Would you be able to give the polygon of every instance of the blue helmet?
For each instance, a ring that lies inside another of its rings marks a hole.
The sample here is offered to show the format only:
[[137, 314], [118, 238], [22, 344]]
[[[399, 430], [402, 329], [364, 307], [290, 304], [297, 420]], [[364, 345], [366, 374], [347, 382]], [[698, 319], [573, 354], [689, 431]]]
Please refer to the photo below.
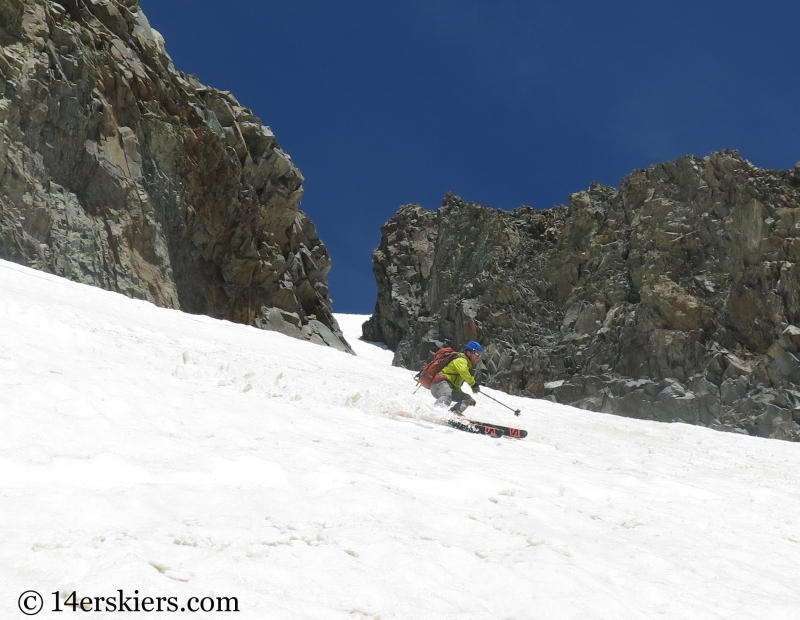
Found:
[[475, 341], [470, 341], [465, 344], [464, 349], [465, 352], [469, 351], [473, 351], [479, 354], [484, 350], [481, 344]]

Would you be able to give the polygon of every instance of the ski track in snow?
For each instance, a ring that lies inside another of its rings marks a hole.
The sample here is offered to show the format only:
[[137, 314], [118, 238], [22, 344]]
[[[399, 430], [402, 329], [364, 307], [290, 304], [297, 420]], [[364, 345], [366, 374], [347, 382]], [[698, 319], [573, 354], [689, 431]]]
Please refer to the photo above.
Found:
[[[395, 410], [432, 414], [430, 393], [414, 390], [413, 372], [391, 367], [391, 351], [357, 340], [364, 317], [336, 315], [358, 357], [252, 328], [165, 309], [0, 261], [0, 618], [21, 617], [16, 600], [26, 590], [39, 590], [46, 600], [42, 617], [54, 617], [51, 592], [113, 597], [118, 588], [142, 596], [236, 596], [242, 618], [282, 618], [688, 619], [796, 619], [800, 608], [800, 446], [687, 426], [638, 421], [487, 391], [523, 413], [518, 417], [479, 395], [474, 418], [527, 428], [527, 440], [493, 439], [391, 415]], [[175, 617], [182, 614], [128, 613], [125, 617]]]

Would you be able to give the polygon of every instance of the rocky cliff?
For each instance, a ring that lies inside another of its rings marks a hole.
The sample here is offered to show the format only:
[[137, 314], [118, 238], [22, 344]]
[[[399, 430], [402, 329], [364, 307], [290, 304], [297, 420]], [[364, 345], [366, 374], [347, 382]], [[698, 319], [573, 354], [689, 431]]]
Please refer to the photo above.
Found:
[[159, 34], [150, 27], [136, 0], [0, 0], [0, 236], [0, 257], [168, 307], [280, 331], [349, 351], [333, 316], [326, 277], [331, 261], [309, 218], [299, 210], [303, 176], [269, 130], [228, 92], [218, 91], [175, 69]]
[[539, 212], [526, 206], [506, 213], [448, 196], [437, 213], [415, 205], [404, 206], [384, 227], [381, 244], [372, 257], [379, 293], [374, 315], [364, 327], [365, 339], [385, 342], [396, 351], [395, 364], [418, 369], [440, 345], [477, 339], [487, 345], [480, 371], [484, 384], [514, 393], [553, 400], [593, 410], [655, 420], [706, 425], [717, 429], [794, 440], [800, 439], [800, 166], [791, 172], [758, 169], [734, 152], [721, 152], [702, 159], [688, 157], [633, 172], [617, 189], [596, 184], [570, 197], [570, 204]]

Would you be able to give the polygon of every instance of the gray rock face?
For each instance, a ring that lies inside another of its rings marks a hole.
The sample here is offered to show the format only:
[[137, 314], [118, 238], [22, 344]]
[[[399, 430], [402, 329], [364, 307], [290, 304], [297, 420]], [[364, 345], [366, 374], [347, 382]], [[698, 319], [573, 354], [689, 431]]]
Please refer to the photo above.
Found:
[[303, 176], [269, 130], [231, 95], [200, 84], [195, 77], [177, 71], [165, 50], [162, 37], [151, 28], [136, 0], [0, 0], [0, 233], [0, 258], [169, 307], [279, 331], [350, 351], [333, 316], [326, 278], [331, 260], [312, 223], [300, 209]]
[[543, 398], [598, 411], [661, 421], [683, 422], [766, 437], [800, 440], [800, 178], [795, 171], [759, 170], [734, 152], [719, 152], [703, 159], [688, 157], [634, 172], [616, 189], [596, 184], [571, 197], [570, 204], [540, 212], [524, 206], [506, 213], [448, 196], [435, 214], [415, 205], [402, 207], [384, 228], [381, 245], [373, 256], [379, 293], [374, 315], [364, 328], [364, 338], [385, 342], [395, 349], [395, 364], [418, 369], [438, 346], [478, 339], [487, 346], [482, 363], [483, 383], [512, 393]]

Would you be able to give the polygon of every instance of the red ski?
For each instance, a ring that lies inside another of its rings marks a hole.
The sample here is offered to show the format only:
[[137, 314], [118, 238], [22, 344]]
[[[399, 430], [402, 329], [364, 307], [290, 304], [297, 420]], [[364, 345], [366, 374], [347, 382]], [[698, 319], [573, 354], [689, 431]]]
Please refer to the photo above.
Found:
[[504, 436], [520, 439], [527, 437], [528, 433], [527, 430], [517, 428], [498, 425], [486, 423], [477, 423], [484, 426], [493, 428], [497, 430], [502, 432]]
[[394, 414], [400, 416], [446, 426], [467, 432], [478, 434], [483, 434], [491, 437], [498, 438], [505, 436], [520, 439], [526, 437], [528, 433], [526, 430], [488, 423], [477, 421], [464, 417], [442, 418], [426, 415], [416, 415], [402, 411], [395, 411]]

